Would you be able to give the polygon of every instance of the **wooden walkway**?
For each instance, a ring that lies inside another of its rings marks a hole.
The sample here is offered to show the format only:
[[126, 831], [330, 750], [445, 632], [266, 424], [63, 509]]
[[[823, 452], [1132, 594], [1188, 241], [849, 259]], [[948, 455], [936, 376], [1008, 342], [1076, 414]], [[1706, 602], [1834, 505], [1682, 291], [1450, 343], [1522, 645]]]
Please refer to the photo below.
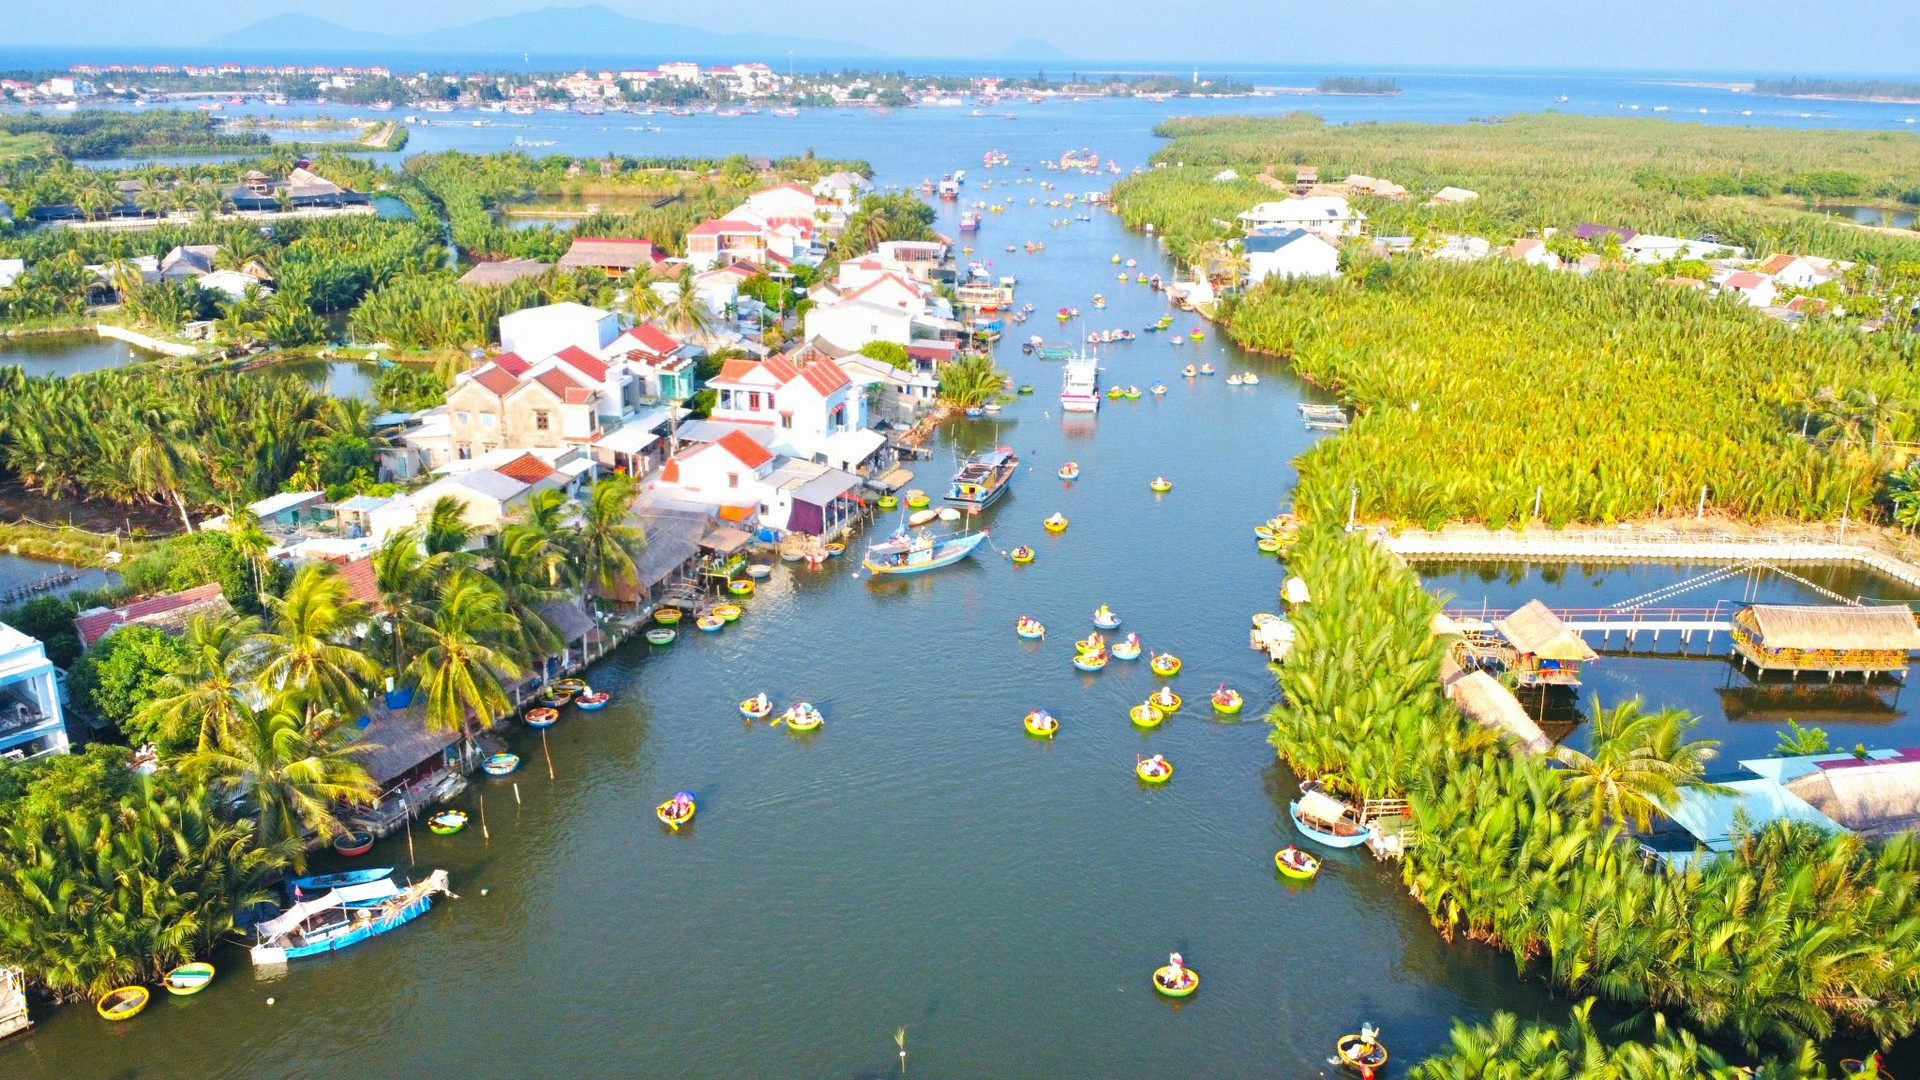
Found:
[[[1641, 634], [1651, 634], [1656, 641], [1662, 633], [1678, 633], [1684, 642], [1697, 633], [1713, 634], [1732, 631], [1735, 608], [1723, 602], [1707, 607], [1559, 608], [1550, 610], [1568, 629], [1583, 636], [1599, 632], [1604, 640], [1619, 632], [1629, 643]], [[1469, 624], [1477, 622], [1489, 625], [1512, 614], [1510, 610], [1487, 608], [1473, 609], [1451, 608], [1444, 613], [1458, 622]]]
[[1407, 561], [1474, 560], [1580, 562], [1837, 563], [1861, 566], [1910, 585], [1920, 586], [1920, 566], [1863, 544], [1807, 536], [1707, 534], [1634, 529], [1522, 533], [1486, 530], [1408, 531], [1398, 534], [1375, 532], [1375, 540]]

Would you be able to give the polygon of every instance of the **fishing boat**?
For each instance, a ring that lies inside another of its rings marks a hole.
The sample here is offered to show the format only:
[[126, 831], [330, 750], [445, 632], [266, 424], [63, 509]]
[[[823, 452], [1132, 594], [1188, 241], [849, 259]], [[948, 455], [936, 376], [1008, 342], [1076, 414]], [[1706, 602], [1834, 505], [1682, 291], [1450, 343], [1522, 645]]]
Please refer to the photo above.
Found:
[[867, 570], [876, 576], [915, 574], [952, 565], [968, 557], [989, 535], [987, 531], [936, 538], [930, 531], [910, 532], [904, 529], [896, 532], [883, 542], [869, 545], [862, 561]]
[[977, 211], [967, 211], [962, 213], [959, 223], [959, 232], [977, 232], [980, 228], [982, 217]]
[[1080, 469], [1077, 463], [1069, 461], [1057, 473], [1060, 479], [1070, 481], [1077, 479], [1080, 474]]
[[490, 776], [505, 776], [515, 771], [519, 767], [521, 758], [517, 755], [510, 753], [498, 753], [488, 757], [482, 764], [482, 769]]
[[1225, 715], [1237, 714], [1243, 706], [1244, 700], [1242, 696], [1238, 691], [1222, 686], [1215, 691], [1211, 698], [1214, 710]]
[[726, 624], [725, 620], [718, 617], [709, 615], [696, 619], [696, 626], [702, 633], [714, 633], [724, 629]]
[[1179, 711], [1183, 703], [1183, 699], [1171, 691], [1170, 687], [1163, 686], [1148, 698], [1148, 703], [1169, 715]]
[[1093, 413], [1099, 408], [1098, 367], [1096, 360], [1082, 353], [1066, 362], [1063, 372], [1060, 400], [1063, 412]]
[[1303, 788], [1300, 798], [1289, 803], [1289, 814], [1298, 830], [1311, 839], [1332, 848], [1352, 848], [1366, 842], [1373, 832], [1372, 827], [1361, 823], [1354, 808], [1315, 788]]
[[469, 819], [465, 812], [457, 810], [449, 810], [435, 814], [428, 818], [429, 829], [436, 835], [452, 835], [464, 830]]
[[1172, 486], [1171, 482], [1160, 476], [1150, 482], [1150, 490], [1156, 493], [1165, 493], [1171, 490]]
[[606, 692], [596, 692], [588, 691], [577, 697], [575, 703], [578, 708], [585, 711], [596, 711], [605, 707], [610, 700], [610, 694]]
[[1077, 652], [1082, 653], [1089, 653], [1102, 651], [1106, 647], [1104, 638], [1098, 631], [1089, 634], [1087, 638], [1081, 639], [1075, 643]]
[[338, 856], [350, 858], [363, 855], [370, 851], [375, 841], [374, 834], [370, 831], [355, 829], [348, 829], [332, 840], [332, 847]]
[[1092, 618], [1093, 623], [1098, 629], [1109, 630], [1117, 628], [1121, 622], [1121, 618], [1106, 605], [1102, 604], [1094, 612]]
[[1152, 980], [1155, 990], [1164, 996], [1172, 998], [1184, 998], [1192, 995], [1198, 988], [1200, 980], [1197, 974], [1189, 968], [1169, 964], [1158, 969], [1153, 973]]
[[809, 703], [804, 701], [795, 703], [779, 719], [785, 722], [790, 731], [804, 732], [814, 730], [823, 724], [824, 718], [820, 711]]
[[1388, 1052], [1384, 1044], [1378, 1041], [1378, 1031], [1371, 1024], [1363, 1024], [1360, 1033], [1341, 1036], [1336, 1043], [1337, 1063], [1360, 1073], [1362, 1077], [1371, 1080], [1385, 1065], [1388, 1059]]
[[646, 631], [644, 636], [649, 643], [658, 646], [670, 645], [678, 636], [674, 630], [665, 628], [654, 628]]
[[1104, 651], [1094, 651], [1092, 652], [1077, 652], [1073, 660], [1074, 666], [1082, 671], [1096, 672], [1101, 670], [1108, 664], [1109, 654]]
[[1146, 758], [1136, 758], [1136, 774], [1141, 781], [1150, 784], [1162, 784], [1169, 780], [1173, 771], [1170, 763], [1161, 755], [1157, 754]]
[[531, 709], [526, 715], [525, 722], [529, 727], [538, 729], [552, 726], [560, 716], [557, 709], [546, 707]]
[[1316, 875], [1320, 864], [1316, 858], [1293, 846], [1289, 846], [1276, 853], [1275, 862], [1278, 872], [1288, 878], [1295, 880], [1309, 880]]
[[991, 451], [976, 455], [966, 461], [953, 477], [944, 501], [962, 506], [984, 509], [998, 499], [1009, 487], [1019, 465], [1019, 457], [1008, 447], [999, 447]]
[[286, 882], [287, 892], [290, 899], [296, 901], [342, 887], [365, 884], [390, 878], [394, 871], [394, 867], [382, 867], [295, 878]]
[[1043, 528], [1049, 532], [1056, 533], [1063, 532], [1068, 526], [1068, 519], [1061, 514], [1057, 512], [1043, 521]]
[[1129, 718], [1135, 726], [1150, 729], [1158, 726], [1166, 719], [1166, 714], [1160, 709], [1149, 703], [1144, 703], [1132, 707], [1129, 711]]
[[150, 998], [150, 993], [146, 988], [138, 986], [115, 988], [101, 996], [96, 1003], [96, 1011], [103, 1018], [110, 1021], [124, 1021], [140, 1013], [146, 1006]]
[[1136, 635], [1130, 633], [1124, 640], [1114, 643], [1111, 649], [1113, 658], [1123, 660], [1133, 660], [1138, 658], [1142, 651], [1142, 647]]
[[1020, 616], [1016, 623], [1016, 632], [1019, 637], [1029, 640], [1038, 640], [1044, 638], [1045, 628], [1041, 621], [1025, 616]]
[[1180, 659], [1172, 654], [1154, 654], [1150, 660], [1150, 667], [1154, 674], [1164, 677], [1171, 677], [1179, 672], [1181, 665]]
[[259, 938], [249, 952], [255, 965], [278, 965], [294, 959], [334, 952], [402, 926], [430, 909], [435, 893], [451, 896], [446, 871], [437, 869], [422, 883], [403, 888], [389, 879], [336, 889], [296, 905], [255, 927]]
[[210, 984], [216, 973], [214, 966], [205, 962], [194, 962], [175, 967], [163, 977], [162, 984], [169, 994], [176, 996], [192, 996], [202, 991]]
[[680, 791], [675, 797], [665, 801], [656, 807], [656, 816], [664, 824], [677, 831], [680, 826], [691, 822], [696, 814], [697, 807], [690, 792]]
[[739, 704], [739, 709], [742, 715], [750, 719], [761, 719], [772, 713], [772, 702], [764, 692], [754, 697], [742, 700]]
[[1023, 565], [1033, 563], [1035, 554], [1032, 548], [1022, 544], [1013, 549], [1009, 555], [1012, 562]]
[[1046, 738], [1051, 738], [1057, 731], [1058, 721], [1044, 710], [1037, 710], [1028, 713], [1024, 719], [1025, 730], [1032, 736]]
[[1213, 366], [1209, 363], [1203, 363], [1198, 370], [1200, 375], [1210, 376], [1216, 373]]

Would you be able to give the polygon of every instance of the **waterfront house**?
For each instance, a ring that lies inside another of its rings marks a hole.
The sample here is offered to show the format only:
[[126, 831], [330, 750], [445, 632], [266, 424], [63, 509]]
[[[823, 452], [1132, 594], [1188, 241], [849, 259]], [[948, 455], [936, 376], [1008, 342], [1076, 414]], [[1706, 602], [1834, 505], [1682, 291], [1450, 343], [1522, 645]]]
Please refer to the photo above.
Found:
[[1277, 232], [1300, 230], [1317, 233], [1324, 237], [1333, 238], [1360, 235], [1367, 217], [1350, 206], [1345, 198], [1340, 196], [1313, 196], [1260, 203], [1236, 216], [1248, 233]]
[[[523, 507], [536, 486], [491, 468], [479, 468], [444, 476], [412, 494], [419, 516], [418, 524], [424, 526], [435, 502], [444, 497], [451, 497], [465, 507], [465, 520], [478, 531], [494, 530]], [[481, 542], [477, 537], [473, 545], [478, 547]]]
[[612, 342], [621, 332], [620, 319], [614, 313], [574, 302], [563, 302], [521, 310], [503, 315], [499, 318], [499, 337], [502, 350], [527, 358], [538, 359], [554, 355], [569, 346], [576, 346], [591, 352], [598, 352]]
[[771, 493], [760, 514], [762, 524], [784, 529], [789, 532], [832, 539], [842, 535], [861, 508], [851, 493], [862, 483], [860, 477], [844, 470], [812, 462], [788, 460], [780, 464], [767, 478]]
[[1506, 617], [1493, 622], [1494, 629], [1505, 643], [1508, 651], [1502, 659], [1520, 687], [1579, 686], [1582, 665], [1597, 658], [1597, 654], [1539, 600], [1533, 600]]
[[854, 393], [850, 378], [829, 355], [808, 345], [761, 361], [730, 359], [708, 385], [718, 396], [709, 417], [717, 422], [771, 426], [777, 431], [777, 440], [796, 446], [800, 456], [808, 456], [834, 435], [866, 427], [865, 396]]
[[653, 324], [642, 323], [625, 331], [599, 353], [603, 360], [625, 366], [635, 379], [637, 393], [642, 401], [666, 402], [686, 400], [698, 392], [697, 359], [705, 353], [701, 348], [679, 341]]
[[0, 623], [0, 760], [18, 760], [68, 752], [68, 739], [60, 697], [61, 691], [54, 666], [47, 657], [42, 642], [4, 623]]
[[[583, 381], [583, 375], [566, 363], [545, 361], [536, 369], [509, 352], [458, 378], [448, 395], [450, 459], [463, 461], [500, 448], [556, 448], [589, 444], [601, 434], [602, 390]], [[611, 416], [623, 414], [621, 404], [606, 407]]]
[[457, 280], [460, 285], [472, 287], [488, 287], [505, 285], [518, 280], [540, 276], [553, 269], [554, 264], [531, 259], [509, 258], [474, 265]]
[[404, 707], [411, 695], [400, 695], [391, 710], [381, 701], [371, 703], [348, 752], [359, 759], [381, 795], [372, 807], [355, 807], [346, 812], [345, 821], [383, 836], [399, 830], [406, 817], [446, 797], [457, 785], [458, 778], [470, 771], [481, 757], [481, 751], [465, 733], [430, 730], [418, 710]]
[[1807, 289], [1838, 279], [1848, 264], [1838, 263], [1827, 259], [1783, 253], [1776, 253], [1752, 268], [1754, 272], [1767, 276], [1783, 289]]
[[743, 522], [757, 512], [760, 505], [771, 501], [772, 489], [767, 482], [774, 469], [775, 454], [741, 431], [729, 431], [714, 441], [691, 447], [673, 456], [662, 467], [656, 487], [666, 495], [720, 508], [724, 519]]
[[1852, 761], [1851, 755], [1818, 755], [1811, 757], [1743, 760], [1730, 770], [1702, 775], [1700, 786], [1681, 787], [1671, 798], [1656, 801], [1662, 811], [1653, 828], [1637, 839], [1642, 853], [1674, 870], [1684, 870], [1699, 861], [1733, 850], [1740, 836], [1783, 823], [1807, 825], [1830, 832], [1850, 831], [1794, 790], [1787, 778], [1818, 770], [1813, 762], [1844, 757]]
[[947, 300], [937, 295], [931, 286], [900, 273], [885, 260], [869, 256], [844, 265], [834, 281], [817, 285], [808, 293], [815, 305], [805, 315], [803, 333], [808, 340], [821, 340], [842, 351], [856, 351], [869, 342], [886, 341], [905, 346], [919, 339], [956, 339], [962, 331]]
[[625, 277], [641, 266], [658, 271], [667, 264], [666, 253], [645, 239], [576, 237], [558, 263], [559, 268], [566, 270], [589, 269], [598, 270], [613, 278]]
[[1785, 671], [1796, 677], [1801, 672], [1824, 673], [1831, 679], [1842, 673], [1866, 676], [1906, 672], [1910, 653], [1920, 648], [1920, 627], [1916, 626], [1911, 610], [1904, 605], [1754, 605], [1744, 608], [1734, 616], [1732, 634], [1736, 658], [1762, 673]]
[[687, 236], [687, 261], [698, 271], [707, 271], [719, 265], [735, 262], [744, 262], [757, 266], [765, 265], [768, 242], [764, 222], [738, 217], [707, 220], [691, 229]]
[[1339, 250], [1317, 234], [1296, 229], [1283, 232], [1249, 235], [1240, 241], [1248, 269], [1247, 278], [1249, 284], [1257, 284], [1270, 278], [1333, 277], [1339, 274]]
[[797, 218], [811, 221], [825, 213], [820, 197], [804, 184], [788, 183], [754, 192], [745, 199], [744, 207], [770, 222], [784, 218]]
[[1869, 751], [1863, 756], [1852, 754], [1815, 755], [1809, 758], [1785, 759], [1781, 779], [1786, 787], [1843, 828], [1875, 839], [1920, 827], [1920, 748]]
[[[1481, 726], [1500, 732], [1523, 750], [1542, 755], [1553, 748], [1553, 743], [1510, 691], [1483, 668], [1463, 666], [1451, 648], [1442, 659], [1441, 680], [1444, 693], [1465, 716]], [[1436, 613], [1432, 622], [1436, 636], [1447, 637], [1463, 633], [1463, 628], [1444, 613]]]
[[198, 614], [221, 615], [231, 610], [220, 584], [212, 582], [177, 592], [147, 597], [113, 608], [96, 607], [82, 612], [74, 619], [75, 630], [83, 649], [90, 648], [114, 629], [127, 625], [149, 626], [169, 635], [178, 635], [193, 616]]

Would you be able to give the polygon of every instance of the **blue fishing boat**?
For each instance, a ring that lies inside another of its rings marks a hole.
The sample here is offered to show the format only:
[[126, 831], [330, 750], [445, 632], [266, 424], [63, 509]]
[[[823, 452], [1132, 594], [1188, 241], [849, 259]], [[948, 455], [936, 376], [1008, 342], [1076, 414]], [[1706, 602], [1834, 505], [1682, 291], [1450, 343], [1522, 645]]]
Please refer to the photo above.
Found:
[[394, 870], [392, 866], [294, 878], [286, 883], [289, 896], [296, 900], [320, 894], [330, 890], [348, 886], [360, 885], [390, 878]]
[[1289, 803], [1289, 813], [1297, 829], [1305, 836], [1328, 847], [1345, 849], [1356, 847], [1366, 842], [1374, 833], [1374, 827], [1361, 823], [1352, 807], [1316, 789], [1305, 788], [1299, 799]]
[[334, 952], [395, 929], [429, 910], [435, 893], [451, 895], [445, 870], [434, 870], [424, 883], [402, 888], [388, 878], [338, 888], [295, 904], [274, 918], [256, 925], [258, 940], [249, 953], [255, 965], [278, 965], [294, 959]]
[[862, 564], [875, 576], [913, 574], [949, 566], [968, 557], [989, 536], [986, 531], [937, 539], [928, 531], [912, 534], [903, 529], [895, 533], [882, 543], [869, 545]]
[[944, 498], [946, 502], [969, 507], [983, 509], [998, 499], [1009, 487], [1019, 463], [1018, 457], [1009, 447], [998, 447], [992, 451], [971, 457], [956, 473]]

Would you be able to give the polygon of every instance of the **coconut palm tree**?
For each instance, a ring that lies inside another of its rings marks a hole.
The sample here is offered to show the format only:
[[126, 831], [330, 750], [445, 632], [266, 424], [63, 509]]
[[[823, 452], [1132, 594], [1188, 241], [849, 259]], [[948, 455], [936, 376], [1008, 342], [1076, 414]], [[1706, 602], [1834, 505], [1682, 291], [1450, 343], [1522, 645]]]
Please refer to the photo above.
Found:
[[193, 527], [188, 511], [184, 490], [194, 471], [197, 453], [189, 439], [185, 423], [162, 408], [150, 407], [142, 410], [136, 428], [137, 432], [122, 464], [127, 476], [141, 489], [162, 497], [176, 506], [185, 530], [191, 532]]
[[658, 291], [652, 287], [660, 278], [652, 266], [642, 264], [634, 268], [621, 283], [624, 294], [620, 309], [636, 324], [651, 321], [660, 316], [666, 308], [666, 303]]
[[423, 539], [427, 552], [432, 555], [441, 555], [456, 559], [463, 558], [469, 545], [476, 535], [476, 531], [466, 518], [466, 505], [453, 496], [441, 496], [431, 505]]
[[317, 717], [330, 709], [349, 713], [365, 704], [365, 685], [377, 675], [378, 667], [355, 647], [352, 639], [366, 615], [361, 605], [351, 600], [347, 583], [331, 564], [305, 563], [295, 572], [282, 597], [263, 597], [268, 616], [254, 643], [260, 662], [255, 678], [262, 694], [278, 697], [299, 690], [299, 701]]
[[1685, 735], [1695, 722], [1682, 708], [1643, 712], [1641, 699], [1632, 698], [1606, 710], [1595, 697], [1592, 703], [1593, 717], [1589, 723], [1589, 750], [1584, 753], [1562, 744], [1554, 753], [1567, 768], [1564, 784], [1570, 799], [1585, 806], [1590, 823], [1597, 827], [1604, 821], [1626, 822], [1642, 832], [1650, 826], [1653, 815], [1669, 805], [1682, 787], [1696, 786], [1718, 744], [1715, 740], [1686, 741]]
[[425, 611], [425, 602], [450, 566], [446, 555], [429, 555], [422, 551], [420, 530], [416, 526], [388, 533], [371, 557], [376, 598], [369, 606], [391, 650], [388, 672], [397, 677], [405, 671], [410, 646], [417, 640], [418, 624]]
[[183, 742], [192, 736], [203, 750], [220, 742], [250, 708], [258, 693], [249, 676], [253, 637], [258, 629], [258, 619], [230, 614], [191, 617], [181, 639], [186, 649], [181, 663], [166, 673], [157, 696], [142, 709], [144, 724], [161, 731], [170, 742]]
[[443, 731], [471, 731], [471, 724], [487, 726], [512, 709], [502, 682], [519, 677], [522, 669], [498, 645], [518, 630], [498, 587], [477, 573], [464, 570], [453, 572], [436, 595], [431, 616], [421, 627], [422, 647], [408, 667], [424, 698], [427, 727]]
[[647, 543], [643, 529], [631, 520], [633, 504], [639, 493], [637, 482], [627, 474], [616, 473], [603, 477], [591, 486], [579, 515], [578, 528], [583, 577], [591, 592], [601, 596], [617, 596], [623, 588], [638, 587], [636, 559]]
[[1004, 397], [1002, 388], [1006, 374], [994, 366], [991, 357], [983, 355], [972, 355], [950, 362], [939, 370], [939, 395], [944, 400], [959, 407], [972, 408]]
[[[378, 797], [376, 787], [355, 753], [370, 747], [349, 748], [351, 727], [339, 713], [314, 701], [308, 694], [295, 690], [278, 695], [259, 709], [245, 709], [220, 743], [188, 755], [178, 766], [185, 773], [231, 790], [250, 803], [260, 839], [266, 843], [299, 838], [305, 829], [328, 841], [345, 830], [338, 813], [340, 804], [369, 805]], [[304, 869], [304, 855], [296, 853], [293, 866]]]
[[713, 317], [697, 290], [693, 268], [689, 265], [683, 268], [677, 280], [678, 292], [664, 313], [664, 319], [676, 335], [686, 337], [702, 335], [709, 331], [713, 323]]

